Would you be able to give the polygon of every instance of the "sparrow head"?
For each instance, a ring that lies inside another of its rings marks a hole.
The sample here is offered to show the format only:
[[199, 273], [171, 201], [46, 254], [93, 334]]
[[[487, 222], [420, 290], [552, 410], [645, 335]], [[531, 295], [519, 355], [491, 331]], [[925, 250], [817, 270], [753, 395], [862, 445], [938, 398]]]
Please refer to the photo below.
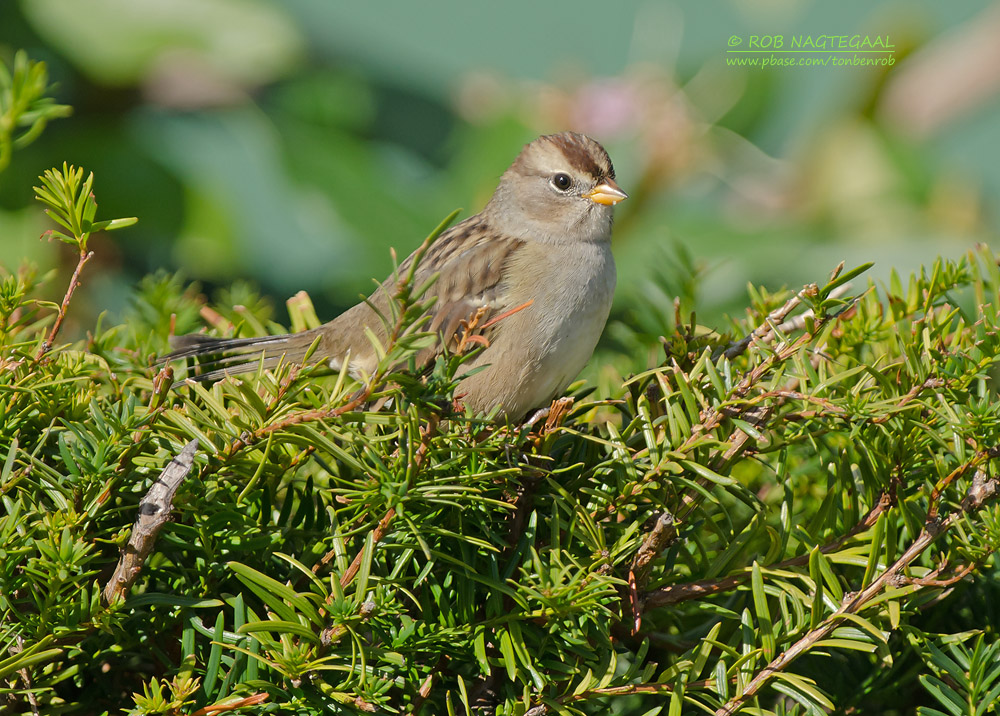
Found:
[[582, 134], [565, 132], [542, 136], [527, 145], [503, 176], [493, 197], [484, 212], [498, 228], [510, 234], [527, 239], [551, 242], [606, 241], [610, 240], [613, 206], [628, 197], [615, 183], [615, 172], [609, 156], [598, 142]]

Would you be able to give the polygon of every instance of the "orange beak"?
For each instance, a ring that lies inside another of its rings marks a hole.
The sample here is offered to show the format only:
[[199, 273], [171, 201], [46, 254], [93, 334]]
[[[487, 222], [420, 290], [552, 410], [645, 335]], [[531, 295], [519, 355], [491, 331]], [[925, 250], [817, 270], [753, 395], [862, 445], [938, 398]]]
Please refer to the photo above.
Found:
[[628, 195], [620, 189], [613, 179], [608, 179], [594, 188], [592, 191], [584, 195], [595, 203], [612, 206], [628, 198]]

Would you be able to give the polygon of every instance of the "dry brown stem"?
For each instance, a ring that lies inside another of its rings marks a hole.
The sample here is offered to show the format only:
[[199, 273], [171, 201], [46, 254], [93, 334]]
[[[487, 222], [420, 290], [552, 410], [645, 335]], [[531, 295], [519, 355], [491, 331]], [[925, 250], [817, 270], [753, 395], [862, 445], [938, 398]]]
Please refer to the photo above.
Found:
[[109, 604], [120, 598], [124, 598], [139, 574], [146, 559], [151, 552], [157, 536], [164, 524], [169, 520], [173, 497], [180, 485], [192, 468], [198, 444], [196, 439], [191, 441], [170, 461], [150, 488], [140, 503], [139, 510], [129, 541], [123, 549], [118, 565], [102, 592], [104, 601]]

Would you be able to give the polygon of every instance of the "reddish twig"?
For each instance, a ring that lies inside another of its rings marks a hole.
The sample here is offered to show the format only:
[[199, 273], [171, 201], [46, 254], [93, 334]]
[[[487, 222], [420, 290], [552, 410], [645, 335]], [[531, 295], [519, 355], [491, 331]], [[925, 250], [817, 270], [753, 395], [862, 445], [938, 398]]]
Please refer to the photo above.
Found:
[[483, 336], [475, 333], [481, 321], [489, 310], [487, 306], [479, 306], [469, 319], [463, 319], [459, 321], [459, 327], [461, 332], [454, 350], [456, 354], [461, 355], [465, 353], [471, 344], [480, 345], [484, 347], [489, 347], [489, 341]]
[[[745, 574], [737, 574], [722, 578], [666, 586], [646, 594], [643, 603], [644, 608], [655, 608], [728, 591], [747, 581], [751, 576], [749, 568]], [[880, 516], [893, 506], [894, 501], [889, 493], [883, 493], [878, 503], [868, 511], [862, 519], [843, 535], [820, 546], [819, 552], [826, 554], [839, 550], [844, 544], [855, 536], [874, 526]], [[770, 569], [784, 569], [808, 564], [809, 554], [804, 554], [766, 566]]]
[[408, 713], [416, 714], [429, 696], [433, 687], [436, 678], [440, 678], [441, 673], [449, 659], [447, 655], [441, 657], [422, 682], [416, 695], [407, 709]]
[[471, 344], [480, 345], [484, 347], [489, 347], [490, 343], [486, 337], [475, 331], [483, 331], [501, 321], [527, 308], [533, 304], [533, 300], [530, 300], [521, 305], [506, 311], [492, 318], [481, 325], [479, 324], [489, 310], [489, 306], [479, 306], [469, 319], [462, 319], [459, 323], [461, 334], [458, 338], [458, 342], [454, 350], [455, 353], [460, 355], [466, 352]]
[[79, 283], [79, 277], [85, 265], [94, 255], [94, 251], [80, 252], [79, 259], [57, 313], [56, 318], [48, 335], [39, 348], [34, 360], [37, 364], [51, 348], [64, 321], [70, 302]]
[[266, 702], [270, 695], [266, 693], [257, 693], [250, 696], [242, 697], [232, 697], [228, 698], [223, 701], [203, 707], [192, 713], [191, 716], [214, 716], [218, 714], [260, 704]]
[[[710, 408], [702, 413], [702, 423], [692, 427], [690, 436], [677, 450], [682, 453], [690, 452], [697, 443], [699, 436], [717, 429], [726, 417], [736, 413], [756, 428], [761, 428], [769, 422], [776, 408], [773, 404], [762, 406], [752, 405], [739, 408], [731, 403], [743, 399], [756, 384], [770, 371], [793, 356], [805, 345], [814, 338], [829, 321], [838, 319], [849, 309], [845, 308], [837, 313], [821, 318], [810, 332], [806, 332], [796, 340], [779, 347], [757, 366], [750, 370], [731, 392], [726, 407]], [[674, 520], [655, 538], [660, 551], [671, 544], [677, 537], [679, 527], [697, 507], [701, 500], [700, 493], [688, 490], [680, 495], [681, 505], [673, 514]], [[742, 453], [752, 437], [738, 426], [727, 438], [728, 448], [710, 467], [714, 472], [721, 473]], [[783, 318], [809, 288], [808, 286], [774, 314], [777, 318]], [[782, 390], [774, 391], [779, 399], [797, 394], [798, 380], [792, 380]], [[633, 559], [632, 570], [640, 575], [647, 574]], [[711, 482], [705, 477], [699, 477], [696, 482], [702, 489]], [[624, 495], [626, 499], [639, 493], [643, 486], [638, 483], [629, 495]], [[616, 508], [614, 500], [607, 510], [608, 514], [613, 513]], [[677, 373], [681, 369], [674, 363], [674, 369]]]
[[[776, 350], [744, 375], [743, 379], [733, 388], [727, 402], [743, 399], [756, 384], [779, 364], [793, 356], [814, 337], [814, 333], [806, 333]], [[674, 451], [680, 454], [688, 453], [699, 443], [703, 435], [713, 432], [722, 424], [728, 413], [726, 409], [713, 407], [703, 414], [701, 422], [691, 427], [689, 438]], [[598, 521], [617, 511], [619, 506], [640, 493], [646, 481], [640, 479], [629, 493], [624, 493], [614, 500], [602, 511], [595, 512], [592, 516]], [[678, 522], [696, 506], [698, 500], [686, 492], [682, 497], [682, 509], [677, 511]], [[681, 372], [680, 368], [674, 361], [673, 368], [674, 372]], [[646, 453], [645, 449], [636, 453], [635, 458]], [[653, 470], [646, 480], [658, 474]], [[748, 436], [744, 436], [740, 442], [742, 446]], [[704, 478], [699, 478], [699, 482], [707, 483]], [[735, 435], [743, 432], [738, 430]]]
[[518, 306], [508, 310], [492, 318], [482, 325], [482, 329], [485, 329], [529, 307], [533, 304], [533, 299], [531, 299], [526, 302]]
[[[935, 484], [929, 499], [928, 520], [936, 519], [939, 508], [940, 498], [946, 488], [970, 469], [977, 468], [985, 462], [1000, 455], [1000, 448], [993, 448], [978, 452], [971, 460], [958, 466], [950, 473]], [[969, 500], [970, 496], [966, 495], [965, 501]], [[974, 488], [976, 483], [974, 478]]]
[[[429, 418], [428, 423], [421, 431], [420, 443], [412, 458], [411, 478], [423, 465], [426, 460], [430, 442], [437, 431], [439, 420], [438, 415], [434, 415]], [[396, 514], [396, 510], [392, 506], [381, 519], [372, 532], [373, 543], [376, 544], [382, 540], [388, 530], [389, 526]], [[363, 557], [364, 550], [360, 550], [355, 556], [347, 570], [340, 577], [341, 586], [345, 588], [352, 582], [360, 568]], [[336, 552], [331, 549], [313, 568], [313, 572], [317, 573], [336, 556]]]
[[233, 324], [227, 319], [209, 306], [205, 305], [199, 309], [199, 313], [204, 321], [222, 333], [226, 334], [233, 330]]
[[975, 561], [965, 565], [951, 576], [943, 579], [938, 579], [937, 575], [941, 573], [935, 569], [935, 576], [922, 578], [910, 577], [905, 578], [905, 584], [913, 584], [925, 587], [946, 588], [956, 583], [968, 575], [980, 565]]
[[[435, 415], [430, 418], [427, 426], [421, 429], [421, 436], [420, 443], [412, 458], [411, 464], [413, 469], [410, 471], [411, 479], [425, 462], [429, 447], [430, 440], [436, 434], [439, 418]], [[339, 580], [341, 587], [346, 589], [354, 580], [361, 568], [365, 554], [365, 548], [361, 548], [356, 554], [351, 563], [341, 576]], [[397, 512], [395, 507], [390, 507], [371, 533], [371, 542], [373, 546], [378, 544], [385, 536]], [[320, 636], [321, 643], [328, 645], [340, 639], [347, 631], [347, 627], [342, 624], [336, 624], [323, 630]], [[312, 568], [315, 574], [336, 556], [336, 552], [332, 549]], [[332, 594], [327, 597], [327, 603], [331, 602], [333, 598]]]
[[[340, 586], [345, 588], [350, 585], [360, 569], [361, 564], [364, 556], [364, 551], [362, 548], [355, 556], [350, 565], [340, 577]], [[375, 545], [385, 536], [389, 526], [396, 514], [395, 508], [390, 508], [380, 521], [372, 532], [372, 540]]]
[[928, 377], [925, 381], [912, 387], [898, 402], [894, 410], [887, 413], [872, 420], [874, 424], [883, 424], [893, 417], [895, 413], [902, 409], [922, 392], [927, 389], [936, 388], [941, 387], [947, 383], [944, 379], [933, 377]]
[[[840, 623], [846, 615], [857, 613], [885, 587], [907, 582], [901, 573], [939, 537], [961, 520], [964, 514], [976, 511], [997, 492], [997, 480], [988, 478], [980, 470], [963, 502], [961, 511], [953, 512], [941, 522], [929, 515], [920, 533], [907, 550], [889, 567], [862, 590], [846, 599], [844, 603], [818, 626], [811, 630], [756, 674], [743, 691], [717, 710], [715, 716], [730, 716], [740, 710], [747, 701], [755, 697], [766, 684], [778, 673], [787, 669], [790, 664], [828, 636]], [[979, 460], [978, 456], [964, 465], [966, 471]], [[918, 584], [912, 584], [915, 589], [925, 588]]]

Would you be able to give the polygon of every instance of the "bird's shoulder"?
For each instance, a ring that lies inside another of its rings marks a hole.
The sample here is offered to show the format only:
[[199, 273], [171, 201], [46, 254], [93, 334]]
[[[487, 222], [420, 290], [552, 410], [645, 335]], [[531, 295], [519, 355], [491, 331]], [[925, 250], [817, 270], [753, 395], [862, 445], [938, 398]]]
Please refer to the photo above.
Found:
[[[441, 334], [444, 344], [451, 344], [463, 326], [471, 322], [480, 325], [478, 330], [469, 325], [468, 329], [487, 338], [493, 331], [483, 327], [497, 314], [507, 309], [505, 272], [511, 260], [525, 245], [525, 241], [496, 231], [482, 215], [476, 215], [456, 225], [437, 238], [421, 257], [419, 251], [415, 252], [399, 267], [399, 275], [407, 275], [415, 261], [419, 261], [413, 275], [413, 284], [418, 287], [437, 275], [428, 293], [436, 299], [429, 312], [431, 317], [429, 330]], [[440, 348], [436, 348], [419, 357], [426, 359]]]
[[[494, 229], [486, 218], [476, 215], [451, 228], [435, 240], [421, 258], [414, 275], [415, 284], [419, 285], [434, 275], [438, 275], [432, 291], [440, 301], [454, 301], [466, 299], [473, 299], [495, 287], [501, 282], [504, 270], [513, 256], [526, 245], [524, 240], [504, 234]], [[400, 267], [401, 273], [407, 272], [416, 256], [416, 252]]]

